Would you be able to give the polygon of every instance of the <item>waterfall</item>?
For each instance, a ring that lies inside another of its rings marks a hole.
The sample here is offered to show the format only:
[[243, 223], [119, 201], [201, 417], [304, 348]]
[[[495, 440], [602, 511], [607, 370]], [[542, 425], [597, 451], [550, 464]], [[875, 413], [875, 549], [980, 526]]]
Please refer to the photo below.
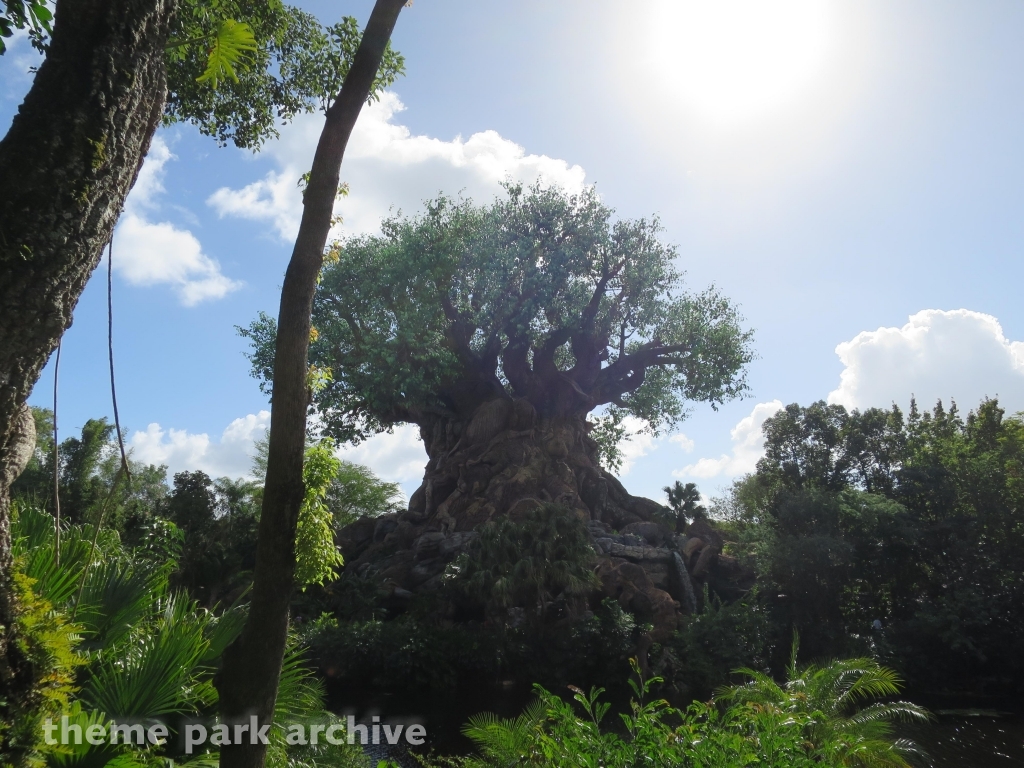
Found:
[[678, 580], [680, 580], [685, 598], [685, 607], [688, 614], [695, 614], [697, 611], [697, 604], [691, 580], [680, 555], [677, 550], [672, 552], [672, 559]]

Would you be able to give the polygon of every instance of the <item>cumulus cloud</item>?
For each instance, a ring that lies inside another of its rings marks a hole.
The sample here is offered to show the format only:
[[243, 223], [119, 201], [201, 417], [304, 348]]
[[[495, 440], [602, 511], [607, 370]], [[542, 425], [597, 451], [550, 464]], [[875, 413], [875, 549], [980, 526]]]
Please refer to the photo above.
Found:
[[255, 441], [263, 436], [270, 423], [270, 411], [262, 410], [256, 414], [251, 414], [234, 420], [225, 428], [217, 442], [212, 441], [207, 433], [190, 433], [185, 430], [163, 429], [159, 423], [152, 423], [143, 431], [137, 431], [128, 439], [133, 459], [147, 464], [166, 465], [170, 476], [177, 472], [201, 470], [215, 478], [224, 476], [233, 478], [246, 477], [250, 474]]
[[[499, 192], [501, 182], [507, 178], [527, 183], [537, 180], [575, 190], [583, 188], [585, 175], [583, 168], [547, 156], [527, 154], [523, 147], [491, 130], [476, 133], [464, 140], [460, 135], [449, 141], [415, 134], [395, 119], [405, 107], [395, 93], [384, 92], [379, 102], [364, 108], [351, 137], [342, 171], [343, 180], [349, 184], [350, 194], [338, 202], [337, 211], [345, 221], [338, 231], [350, 234], [376, 231], [380, 221], [393, 209], [411, 213], [419, 210], [424, 200], [433, 198], [441, 191], [450, 194], [461, 193], [480, 202], [487, 202]], [[263, 154], [269, 154], [279, 167], [261, 179], [240, 189], [221, 188], [208, 198], [208, 204], [221, 215], [268, 222], [283, 240], [294, 239], [301, 216], [301, 194], [297, 186], [300, 176], [308, 170], [323, 123], [321, 115], [302, 116], [281, 130], [281, 138], [267, 147]]]
[[764, 454], [764, 438], [762, 427], [765, 421], [783, 408], [782, 402], [778, 399], [769, 402], [756, 404], [750, 415], [740, 420], [731, 431], [732, 448], [730, 452], [715, 458], [703, 458], [672, 473], [673, 477], [707, 479], [717, 477], [727, 479], [754, 471], [757, 462]]
[[190, 231], [181, 229], [168, 222], [152, 223], [148, 217], [158, 209], [158, 198], [164, 191], [163, 180], [166, 164], [175, 158], [164, 140], [159, 136], [154, 139], [149, 153], [133, 189], [126, 202], [125, 211], [117, 228], [114, 263], [115, 270], [131, 284], [142, 286], [165, 284], [172, 286], [184, 306], [193, 306], [205, 300], [221, 298], [243, 284], [224, 275], [216, 261], [203, 252], [200, 242]]
[[912, 393], [921, 406], [929, 408], [940, 398], [947, 403], [953, 398], [963, 409], [974, 408], [984, 396], [999, 397], [1001, 404], [1011, 412], [1024, 409], [1024, 342], [1007, 340], [996, 317], [964, 309], [949, 311], [927, 309], [912, 315], [904, 326], [861, 332], [851, 340], [837, 345], [836, 352], [845, 367], [841, 375], [839, 387], [829, 394], [828, 401], [852, 408], [887, 407], [894, 402], [906, 406]]
[[678, 444], [681, 450], [686, 453], [692, 452], [695, 446], [695, 442], [683, 433], [679, 433], [670, 437], [669, 442]]
[[[265, 436], [270, 423], [270, 411], [262, 410], [234, 420], [224, 430], [216, 442], [206, 433], [191, 433], [185, 430], [165, 429], [158, 423], [152, 423], [143, 431], [136, 431], [129, 439], [132, 459], [148, 464], [167, 465], [169, 474], [184, 471], [202, 470], [212, 477], [250, 477], [255, 442]], [[390, 433], [379, 434], [356, 446], [342, 446], [337, 453], [340, 458], [367, 466], [382, 479], [403, 484], [417, 484], [422, 477], [427, 458], [417, 428], [413, 425], [402, 425]]]
[[381, 433], [355, 446], [342, 446], [337, 455], [344, 460], [367, 466], [379, 477], [390, 482], [417, 485], [423, 476], [427, 457], [417, 426], [406, 424], [395, 428], [392, 433]]
[[200, 243], [189, 231], [179, 229], [168, 222], [154, 224], [133, 213], [126, 213], [119, 224], [114, 265], [117, 272], [133, 285], [145, 286], [167, 284], [173, 286], [183, 305], [192, 306], [205, 300], [221, 298], [242, 285], [222, 274], [218, 264], [204, 253]]
[[658, 447], [653, 436], [648, 432], [644, 431], [645, 422], [633, 416], [627, 416], [622, 420], [622, 425], [626, 430], [627, 437], [620, 442], [619, 447], [622, 457], [622, 464], [616, 476], [625, 477], [631, 470], [637, 460], [647, 455]]

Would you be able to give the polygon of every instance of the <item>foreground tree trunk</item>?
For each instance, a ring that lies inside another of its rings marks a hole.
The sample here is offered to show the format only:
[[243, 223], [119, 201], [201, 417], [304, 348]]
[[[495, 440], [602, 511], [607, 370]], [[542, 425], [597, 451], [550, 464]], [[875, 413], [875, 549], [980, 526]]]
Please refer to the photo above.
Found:
[[163, 111], [166, 87], [164, 48], [177, 0], [58, 0], [52, 42], [28, 94], [0, 147], [0, 627], [0, 720], [6, 720], [27, 701], [33, 676], [15, 642], [10, 574], [9, 487], [22, 468], [32, 430], [26, 400], [50, 354], [71, 322], [72, 312], [109, 239], [128, 192], [133, 184]]
[[[223, 722], [246, 722], [253, 715], [261, 726], [272, 721], [289, 624], [289, 606], [294, 590], [296, 524], [304, 494], [302, 471], [306, 434], [306, 413], [311, 398], [307, 380], [311, 308], [338, 191], [343, 154], [359, 113], [370, 94], [393, 29], [405, 0], [377, 0], [341, 91], [327, 113], [326, 122], [318, 144], [304, 198], [304, 213], [282, 289], [275, 353], [273, 397], [266, 480], [259, 531], [253, 589], [248, 618], [241, 635], [226, 652], [217, 683]], [[258, 768], [265, 763], [266, 746], [254, 738], [255, 743], [232, 744], [221, 751], [222, 768]]]

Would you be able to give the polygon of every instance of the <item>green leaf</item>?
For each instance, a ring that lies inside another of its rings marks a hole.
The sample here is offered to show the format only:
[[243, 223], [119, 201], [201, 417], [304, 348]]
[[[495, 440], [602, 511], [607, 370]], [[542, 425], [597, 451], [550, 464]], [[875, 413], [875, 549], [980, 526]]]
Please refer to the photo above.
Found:
[[224, 19], [214, 39], [209, 53], [206, 69], [197, 81], [201, 82], [210, 81], [215, 89], [221, 80], [227, 78], [237, 82], [238, 78], [234, 68], [246, 63], [250, 52], [257, 50], [257, 45], [252, 29], [248, 24], [230, 19]]

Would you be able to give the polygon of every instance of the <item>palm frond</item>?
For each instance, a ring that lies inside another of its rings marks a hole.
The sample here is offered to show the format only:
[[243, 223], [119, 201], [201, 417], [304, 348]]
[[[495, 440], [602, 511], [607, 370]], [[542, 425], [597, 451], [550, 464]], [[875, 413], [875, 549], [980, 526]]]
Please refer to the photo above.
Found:
[[852, 724], [859, 725], [875, 721], [897, 721], [926, 723], [934, 719], [929, 711], [924, 708], [909, 702], [897, 702], [879, 703], [868, 706], [851, 715], [848, 719]]
[[160, 568], [150, 568], [121, 559], [112, 559], [95, 564], [86, 575], [76, 613], [76, 621], [81, 624], [87, 636], [87, 647], [98, 649], [115, 647], [136, 627], [151, 615], [154, 602], [159, 600], [167, 591], [167, 574]]
[[152, 632], [141, 637], [137, 643], [127, 645], [117, 654], [107, 654], [92, 666], [83, 687], [81, 698], [94, 707], [112, 713], [117, 717], [149, 718], [190, 711], [215, 699], [215, 692], [210, 682], [201, 673], [201, 663], [209, 643], [204, 634], [210, 616], [189, 600], [177, 596], [166, 599], [164, 609]]
[[547, 711], [543, 701], [537, 700], [527, 707], [520, 716], [510, 719], [503, 719], [490, 712], [484, 712], [471, 717], [463, 729], [463, 733], [476, 744], [482, 753], [486, 764], [498, 767], [519, 765], [525, 762], [537, 743], [537, 726], [544, 720]]

